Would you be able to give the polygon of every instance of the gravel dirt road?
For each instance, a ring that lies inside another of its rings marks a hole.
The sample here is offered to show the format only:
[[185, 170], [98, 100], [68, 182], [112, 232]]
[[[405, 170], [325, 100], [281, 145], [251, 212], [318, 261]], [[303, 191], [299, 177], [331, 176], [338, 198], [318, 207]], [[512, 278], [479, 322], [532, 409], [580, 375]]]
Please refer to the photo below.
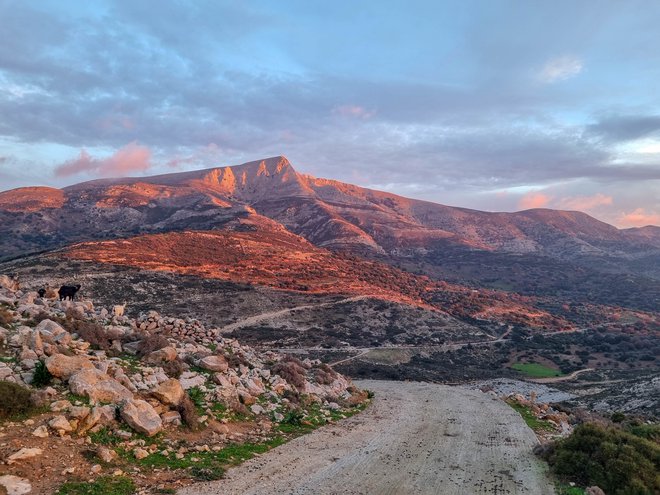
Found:
[[509, 494], [552, 495], [554, 491], [542, 465], [531, 452], [536, 442], [536, 437], [519, 415], [503, 402], [479, 391], [464, 388], [425, 383], [380, 381], [357, 381], [360, 387], [373, 390], [376, 394], [373, 404], [361, 414], [292, 441], [228, 471], [226, 480], [194, 485], [178, 491], [179, 495], [251, 494], [255, 495], [278, 494], [424, 495], [429, 494], [457, 495], [482, 494], [500, 495]]

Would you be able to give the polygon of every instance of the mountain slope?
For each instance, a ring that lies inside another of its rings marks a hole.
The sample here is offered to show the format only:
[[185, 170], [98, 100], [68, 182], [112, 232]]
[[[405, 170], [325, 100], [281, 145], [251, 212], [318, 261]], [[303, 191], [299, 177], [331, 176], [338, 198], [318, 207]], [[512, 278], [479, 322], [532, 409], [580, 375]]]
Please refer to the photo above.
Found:
[[657, 235], [616, 229], [583, 213], [540, 209], [511, 213], [492, 213], [446, 206], [412, 199], [329, 180], [298, 174], [284, 156], [233, 166], [140, 178], [105, 179], [82, 183], [62, 189], [26, 188], [0, 193], [0, 216], [3, 231], [17, 234], [18, 242], [11, 246], [6, 238], [2, 243], [2, 255], [7, 258], [28, 251], [61, 246], [71, 241], [110, 238], [134, 233], [218, 227], [233, 219], [257, 213], [277, 221], [293, 232], [320, 246], [368, 251], [381, 254], [402, 255], [426, 251], [448, 243], [475, 249], [516, 253], [535, 253], [563, 259], [574, 259], [582, 255], [629, 259], [657, 253]]

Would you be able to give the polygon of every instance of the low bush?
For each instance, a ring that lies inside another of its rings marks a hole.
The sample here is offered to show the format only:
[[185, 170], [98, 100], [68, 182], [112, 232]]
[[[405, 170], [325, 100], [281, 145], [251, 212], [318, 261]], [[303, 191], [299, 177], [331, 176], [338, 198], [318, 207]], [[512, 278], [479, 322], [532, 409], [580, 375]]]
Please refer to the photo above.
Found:
[[177, 358], [178, 359], [160, 364], [164, 372], [168, 377], [178, 379], [181, 375], [186, 369], [186, 365], [181, 360]]
[[289, 411], [285, 414], [283, 420], [279, 423], [295, 426], [300, 426], [304, 418], [304, 415], [302, 411], [295, 409]]
[[182, 423], [190, 428], [195, 428], [199, 425], [199, 420], [197, 410], [194, 404], [189, 395], [186, 394], [177, 409], [181, 416]]
[[241, 365], [245, 366], [249, 366], [249, 362], [241, 352], [233, 352], [225, 355], [228, 363], [231, 368], [238, 369]]
[[10, 419], [16, 416], [28, 413], [33, 407], [31, 400], [31, 392], [26, 388], [15, 383], [6, 381], [0, 381], [0, 419]]
[[39, 388], [44, 387], [50, 385], [54, 377], [50, 372], [43, 361], [39, 360], [36, 364], [34, 374], [33, 373], [32, 385]]
[[318, 366], [315, 371], [315, 379], [318, 384], [324, 385], [328, 385], [334, 382], [338, 375], [336, 371], [331, 368], [331, 367], [324, 363]]
[[553, 447], [540, 453], [548, 462], [556, 474], [581, 486], [597, 485], [609, 495], [628, 495], [660, 493], [660, 445], [653, 442], [636, 436], [617, 427], [606, 427], [590, 423], [586, 423], [578, 426], [570, 436], [555, 443]]
[[82, 339], [90, 343], [93, 348], [106, 351], [111, 348], [113, 337], [109, 334], [107, 328], [100, 324], [92, 321], [81, 319], [79, 313], [75, 311], [67, 310], [66, 315], [66, 319], [63, 325], [70, 333], [76, 333]]
[[187, 390], [188, 395], [195, 406], [200, 409], [204, 407], [205, 403], [205, 395], [203, 391], [199, 387], [195, 386]]
[[291, 356], [285, 357], [272, 368], [272, 372], [280, 376], [297, 389], [300, 390], [304, 388], [306, 376], [306, 370], [302, 362], [298, 359]]

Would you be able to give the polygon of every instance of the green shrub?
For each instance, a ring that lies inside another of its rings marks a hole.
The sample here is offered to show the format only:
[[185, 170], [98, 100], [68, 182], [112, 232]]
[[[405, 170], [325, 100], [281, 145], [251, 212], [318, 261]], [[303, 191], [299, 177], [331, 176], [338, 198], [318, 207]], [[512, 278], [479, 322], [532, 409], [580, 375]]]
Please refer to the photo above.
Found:
[[0, 381], [0, 419], [10, 419], [16, 416], [28, 413], [33, 407], [30, 397], [31, 393], [28, 389], [15, 383], [6, 381]]
[[624, 414], [621, 412], [613, 412], [611, 416], [611, 421], [615, 423], [619, 423], [623, 422], [625, 418], [625, 414]]
[[36, 387], [42, 387], [50, 385], [54, 377], [50, 372], [43, 361], [37, 361], [32, 381], [32, 385]]
[[636, 436], [658, 443], [660, 443], [660, 424], [632, 424], [627, 427], [629, 432]]
[[195, 406], [200, 409], [204, 408], [205, 402], [205, 395], [203, 391], [199, 387], [195, 386], [187, 390], [187, 393], [190, 398]]
[[285, 424], [296, 426], [300, 426], [304, 418], [304, 414], [299, 410], [292, 410], [287, 412], [284, 418], [280, 423]]
[[660, 446], [652, 442], [636, 436], [619, 428], [611, 427], [607, 428], [599, 425], [586, 423], [578, 426], [570, 436], [557, 442], [552, 449], [548, 449], [543, 457], [547, 460], [554, 472], [561, 477], [572, 481], [581, 486], [598, 485], [609, 495], [639, 495], [660, 493]]

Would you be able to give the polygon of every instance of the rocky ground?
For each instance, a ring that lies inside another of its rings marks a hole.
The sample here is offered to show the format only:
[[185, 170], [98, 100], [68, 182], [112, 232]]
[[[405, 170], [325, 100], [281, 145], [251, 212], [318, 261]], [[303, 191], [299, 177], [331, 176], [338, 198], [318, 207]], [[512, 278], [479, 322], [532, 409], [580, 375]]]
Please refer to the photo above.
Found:
[[259, 352], [232, 339], [222, 337], [217, 328], [208, 328], [195, 319], [166, 317], [152, 311], [142, 313], [135, 318], [125, 316], [123, 304], [108, 308], [96, 308], [91, 300], [59, 301], [52, 290], [41, 297], [35, 292], [24, 291], [9, 277], [0, 276], [0, 383], [3, 395], [0, 410], [0, 488], [11, 495], [51, 493], [71, 494], [84, 493], [76, 482], [96, 483], [109, 493], [172, 493], [174, 488], [199, 480], [219, 478], [227, 467], [273, 447], [300, 433], [358, 412], [368, 400], [350, 381], [318, 361], [300, 360], [270, 352]]

